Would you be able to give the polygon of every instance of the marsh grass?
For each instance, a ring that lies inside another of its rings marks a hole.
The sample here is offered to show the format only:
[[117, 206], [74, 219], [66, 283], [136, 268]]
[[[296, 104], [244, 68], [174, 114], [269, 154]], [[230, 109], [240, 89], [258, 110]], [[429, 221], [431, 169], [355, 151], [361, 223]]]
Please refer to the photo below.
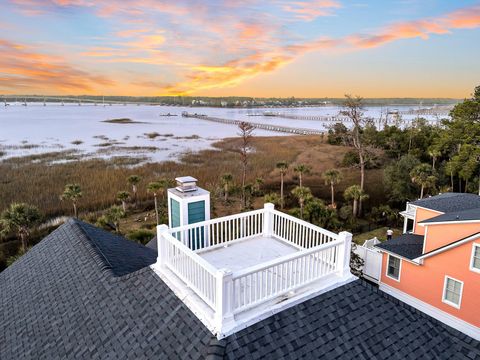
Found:
[[[223, 173], [232, 173], [235, 185], [239, 184], [241, 177], [240, 156], [237, 150], [241, 139], [231, 138], [216, 143], [212, 149], [184, 154], [176, 161], [166, 161], [158, 163], [145, 163], [147, 157], [135, 156], [121, 156], [108, 159], [85, 159], [75, 150], [62, 151], [7, 159], [0, 163], [0, 212], [13, 202], [26, 202], [37, 206], [48, 217], [60, 215], [70, 215], [72, 211], [69, 203], [60, 201], [59, 196], [67, 183], [77, 183], [81, 185], [84, 195], [79, 204], [79, 212], [94, 211], [108, 208], [116, 202], [116, 195], [119, 190], [131, 190], [125, 180], [129, 175], [136, 174], [143, 178], [138, 187], [139, 201], [152, 202], [151, 197], [146, 190], [146, 186], [149, 182], [163, 178], [171, 179], [184, 175], [190, 175], [199, 179], [199, 185], [215, 193], [221, 188], [220, 178]], [[292, 164], [301, 162], [311, 165], [313, 173], [305, 178], [305, 185], [311, 188], [315, 195], [325, 199], [329, 199], [329, 188], [325, 185], [321, 176], [324, 171], [333, 167], [338, 167], [348, 148], [321, 143], [321, 138], [316, 136], [284, 136], [280, 137], [255, 137], [252, 142], [254, 149], [250, 155], [247, 176], [247, 183], [253, 183], [256, 178], [264, 178], [264, 192], [279, 191], [279, 176], [275, 169], [275, 164], [282, 159]], [[369, 202], [377, 202], [384, 199], [382, 170], [368, 170], [366, 177], [367, 181], [366, 191], [370, 194]], [[343, 189], [359, 181], [359, 171], [355, 169], [343, 169], [344, 180], [337, 187], [337, 198], [341, 201]], [[286, 193], [297, 184], [297, 179], [291, 170], [285, 178]], [[154, 151], [152, 147], [133, 147], [132, 151]], [[231, 213], [239, 211], [235, 205]], [[294, 199], [286, 199], [294, 205]], [[60, 162], [50, 166], [51, 162]]]

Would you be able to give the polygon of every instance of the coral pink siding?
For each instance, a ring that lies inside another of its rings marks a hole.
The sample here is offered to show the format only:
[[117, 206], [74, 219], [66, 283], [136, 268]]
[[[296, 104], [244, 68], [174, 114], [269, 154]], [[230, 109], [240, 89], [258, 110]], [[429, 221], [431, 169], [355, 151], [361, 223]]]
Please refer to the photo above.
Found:
[[442, 214], [444, 213], [417, 207], [416, 212], [415, 219], [414, 234], [423, 235], [424, 235], [425, 231], [424, 227], [418, 225], [418, 222], [432, 218]]
[[428, 229], [426, 232], [425, 244], [424, 253], [431, 251], [448, 244], [474, 234], [480, 232], [480, 222], [478, 223], [448, 224], [437, 224], [427, 225]]
[[[400, 282], [391, 279], [386, 276], [387, 262], [388, 254], [383, 254], [382, 272], [381, 281], [386, 284], [391, 286], [435, 307], [478, 327], [480, 327], [480, 273], [474, 272], [469, 269], [471, 260], [472, 248], [474, 242], [480, 244], [480, 240], [472, 241], [425, 259], [423, 265], [416, 265], [402, 259], [400, 278]], [[442, 302], [443, 295], [444, 281], [446, 275], [464, 282], [460, 310]]]

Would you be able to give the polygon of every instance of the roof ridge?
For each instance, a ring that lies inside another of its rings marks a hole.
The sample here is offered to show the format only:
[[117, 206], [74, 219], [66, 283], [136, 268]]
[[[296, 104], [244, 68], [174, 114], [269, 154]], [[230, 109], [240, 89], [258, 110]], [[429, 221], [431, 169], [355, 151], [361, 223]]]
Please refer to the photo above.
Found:
[[88, 246], [86, 248], [89, 253], [100, 268], [101, 272], [110, 277], [115, 275], [113, 271], [113, 267], [111, 263], [110, 263], [105, 255], [98, 246], [93, 239], [89, 236], [87, 232], [82, 225], [90, 225], [80, 220], [71, 218], [66, 222], [71, 225], [75, 225], [75, 228], [79, 229], [79, 230], [84, 236], [87, 241]]

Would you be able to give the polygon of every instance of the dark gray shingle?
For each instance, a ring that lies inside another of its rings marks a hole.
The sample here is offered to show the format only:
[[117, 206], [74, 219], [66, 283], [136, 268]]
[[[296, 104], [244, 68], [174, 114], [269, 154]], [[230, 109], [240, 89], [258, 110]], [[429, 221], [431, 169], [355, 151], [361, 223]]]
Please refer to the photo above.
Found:
[[411, 202], [411, 204], [438, 211], [445, 213], [467, 210], [476, 208], [480, 208], [480, 196], [475, 194], [469, 193], [444, 193], [438, 195], [418, 200]]
[[379, 244], [375, 245], [377, 247], [411, 260], [416, 258], [422, 255], [423, 250], [424, 236], [420, 235], [406, 233], [392, 239]]
[[480, 220], [480, 207], [477, 208], [460, 211], [451, 212], [444, 214], [419, 222], [420, 224], [427, 223], [442, 222], [463, 221]]

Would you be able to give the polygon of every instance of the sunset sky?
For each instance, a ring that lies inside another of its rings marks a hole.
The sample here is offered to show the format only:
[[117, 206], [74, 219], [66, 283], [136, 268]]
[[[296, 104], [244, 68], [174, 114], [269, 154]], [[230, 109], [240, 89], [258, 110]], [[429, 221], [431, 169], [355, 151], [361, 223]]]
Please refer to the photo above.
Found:
[[422, 0], [373, 1], [369, 0], [229, 0], [225, 1], [89, 0], [0, 0], [0, 94], [190, 95], [223, 96], [237, 95], [263, 97], [340, 97], [347, 92], [367, 97], [468, 97], [475, 86], [480, 84], [480, 1]]

